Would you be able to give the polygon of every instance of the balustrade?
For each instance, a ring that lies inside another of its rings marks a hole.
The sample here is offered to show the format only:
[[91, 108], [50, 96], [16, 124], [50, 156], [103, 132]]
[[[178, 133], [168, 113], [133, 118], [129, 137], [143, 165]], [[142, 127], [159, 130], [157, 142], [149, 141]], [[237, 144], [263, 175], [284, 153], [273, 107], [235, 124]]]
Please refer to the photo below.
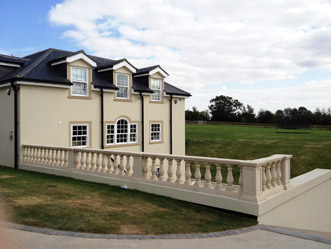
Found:
[[[97, 150], [81, 148], [71, 148], [43, 146], [24, 145], [22, 153], [22, 163], [55, 168], [67, 168], [73, 170], [85, 171], [97, 174], [111, 175], [113, 177], [128, 177], [133, 180], [139, 178], [144, 181], [152, 181], [157, 184], [181, 188], [187, 188], [197, 191], [205, 191], [216, 194], [225, 194], [252, 201], [258, 201], [264, 198], [263, 196], [287, 189], [291, 187], [289, 180], [290, 164], [290, 155], [276, 155], [251, 161], [227, 159], [186, 156], [167, 155], [157, 154], [101, 150]], [[257, 184], [248, 184], [252, 181], [260, 182]]]

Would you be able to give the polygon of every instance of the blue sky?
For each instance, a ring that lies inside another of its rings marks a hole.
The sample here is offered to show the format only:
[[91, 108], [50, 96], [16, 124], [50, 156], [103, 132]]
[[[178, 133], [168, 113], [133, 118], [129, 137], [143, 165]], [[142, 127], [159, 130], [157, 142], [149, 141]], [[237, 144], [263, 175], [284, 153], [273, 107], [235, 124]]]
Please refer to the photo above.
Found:
[[305, 106], [310, 109], [331, 107], [331, 3], [327, 1], [307, 0], [284, 2], [274, 0], [266, 1], [254, 0], [247, 2], [232, 0], [217, 1], [213, 0], [204, 1], [190, 0], [140, 0], [134, 1], [124, 0], [118, 1], [110, 0], [20, 1], [0, 1], [0, 20], [2, 24], [0, 30], [0, 53], [24, 56], [51, 47], [73, 51], [83, 49], [90, 54], [116, 59], [126, 57], [137, 67], [159, 64], [171, 75], [165, 80], [193, 94], [187, 101], [187, 109], [196, 106], [201, 110], [208, 108], [209, 100], [220, 94], [231, 96], [254, 107], [256, 112], [260, 109], [268, 109], [272, 111], [289, 107]]

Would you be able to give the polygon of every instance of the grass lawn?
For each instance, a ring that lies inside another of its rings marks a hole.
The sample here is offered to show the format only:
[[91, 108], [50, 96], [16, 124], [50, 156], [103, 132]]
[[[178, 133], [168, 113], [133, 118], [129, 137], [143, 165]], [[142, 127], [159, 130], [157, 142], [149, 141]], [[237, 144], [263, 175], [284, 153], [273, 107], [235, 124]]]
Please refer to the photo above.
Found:
[[112, 234], [158, 234], [214, 232], [256, 225], [256, 221], [252, 218], [234, 213], [193, 204], [168, 198], [140, 192], [101, 184], [91, 183], [60, 177], [31, 172], [0, 167], [0, 195], [12, 222], [28, 225], [70, 231]]
[[320, 130], [316, 129], [311, 133], [276, 133], [276, 128], [267, 128], [248, 126], [214, 125], [200, 125], [190, 124], [186, 126], [186, 155], [203, 156], [225, 158], [250, 160], [268, 156], [275, 154], [289, 154], [293, 155], [291, 162], [291, 178], [312, 170], [316, 168], [320, 168], [331, 169], [331, 130]]

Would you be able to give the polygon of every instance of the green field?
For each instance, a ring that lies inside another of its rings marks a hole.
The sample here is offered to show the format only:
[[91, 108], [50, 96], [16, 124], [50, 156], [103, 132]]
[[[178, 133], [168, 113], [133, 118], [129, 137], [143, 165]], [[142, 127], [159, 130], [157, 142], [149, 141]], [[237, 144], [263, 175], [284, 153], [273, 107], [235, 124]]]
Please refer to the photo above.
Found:
[[316, 168], [320, 168], [331, 169], [331, 130], [320, 130], [316, 129], [309, 133], [301, 133], [291, 132], [277, 133], [275, 128], [268, 128], [248, 126], [216, 125], [202, 125], [188, 124], [186, 127], [186, 155], [238, 159], [250, 160], [269, 156], [275, 154], [289, 154], [293, 155], [291, 162], [291, 178], [312, 170]]

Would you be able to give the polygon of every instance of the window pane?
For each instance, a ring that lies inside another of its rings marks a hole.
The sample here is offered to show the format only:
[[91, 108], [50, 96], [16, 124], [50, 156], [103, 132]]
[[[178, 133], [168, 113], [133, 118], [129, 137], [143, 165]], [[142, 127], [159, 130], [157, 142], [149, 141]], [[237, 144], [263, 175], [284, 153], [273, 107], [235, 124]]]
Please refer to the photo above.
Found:
[[153, 79], [152, 77], [151, 84], [151, 89], [155, 92], [152, 95], [152, 100], [159, 101], [161, 100], [161, 88], [162, 80], [160, 79]]
[[73, 147], [77, 146], [84, 147], [88, 146], [88, 126], [86, 125], [73, 125], [72, 128], [72, 145]]

